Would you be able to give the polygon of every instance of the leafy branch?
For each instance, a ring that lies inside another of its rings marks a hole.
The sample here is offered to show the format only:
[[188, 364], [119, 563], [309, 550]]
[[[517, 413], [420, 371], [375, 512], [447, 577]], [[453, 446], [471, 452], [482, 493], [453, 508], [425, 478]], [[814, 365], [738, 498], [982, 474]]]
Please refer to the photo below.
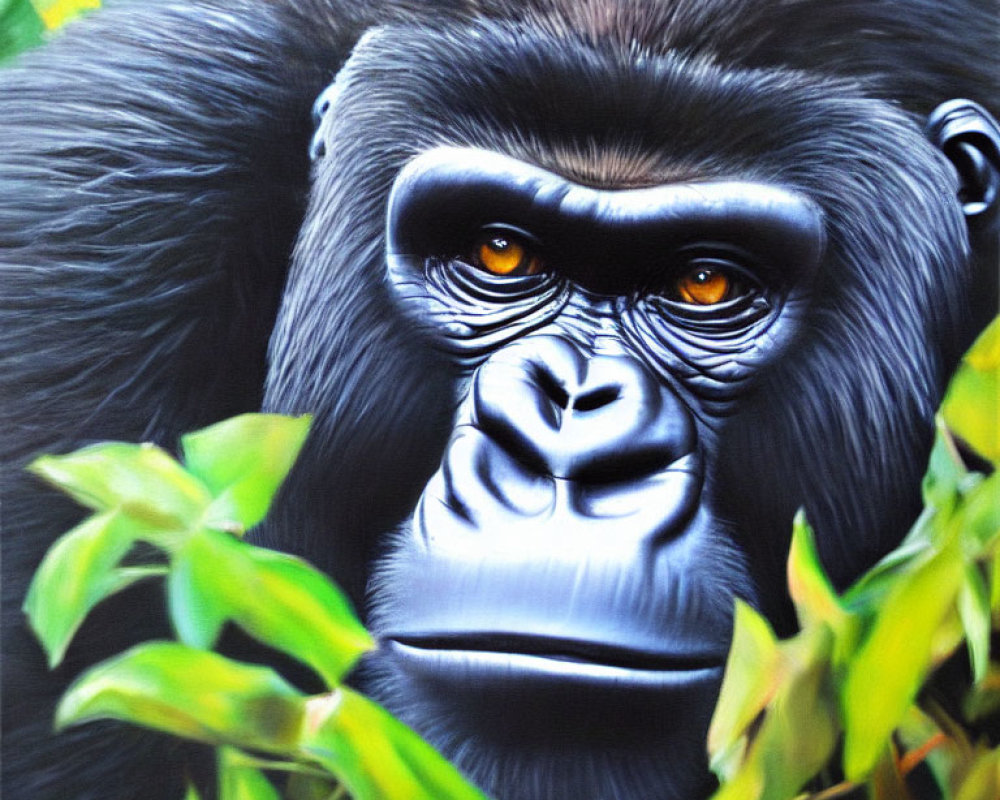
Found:
[[[43, 456], [30, 468], [95, 512], [54, 544], [33, 579], [24, 608], [53, 668], [59, 664], [76, 630], [94, 605], [141, 579], [165, 578], [169, 616], [178, 640], [145, 642], [90, 669], [69, 688], [57, 708], [56, 725], [61, 728], [100, 718], [119, 719], [218, 746], [220, 800], [273, 800], [279, 794], [264, 772], [289, 772], [287, 797], [305, 799], [342, 797], [345, 790], [356, 800], [480, 800], [484, 796], [425, 742], [372, 701], [341, 684], [344, 677], [373, 642], [339, 589], [324, 575], [297, 558], [250, 545], [239, 536], [262, 519], [309, 431], [309, 419], [246, 414], [182, 438], [183, 466], [155, 445], [101, 444], [63, 456]], [[309, 666], [330, 690], [318, 696], [306, 696], [270, 668], [242, 663], [210, 652], [227, 621], [259, 641]], [[140, 541], [162, 555], [139, 567], [125, 561]], [[198, 797], [191, 786], [187, 799]]]
[[[863, 786], [873, 800], [910, 800], [905, 778], [919, 764], [926, 761], [946, 797], [961, 800], [996, 800], [1000, 795], [1000, 750], [969, 740], [969, 724], [1000, 708], [1000, 665], [990, 658], [991, 633], [1000, 629], [1000, 471], [987, 475], [967, 470], [950, 429], [959, 432], [965, 441], [995, 465], [1000, 461], [1000, 323], [997, 319], [968, 354], [946, 397], [923, 489], [925, 510], [901, 545], [841, 595], [836, 595], [820, 563], [811, 530], [801, 513], [795, 522], [788, 564], [789, 589], [801, 625], [798, 635], [779, 642], [765, 619], [744, 603], [737, 604], [733, 641], [722, 691], [708, 735], [711, 766], [723, 784], [712, 800], [788, 800], [829, 765], [841, 749], [837, 767], [845, 780], [808, 796], [809, 800], [831, 800]], [[972, 674], [962, 719], [955, 719], [921, 694], [937, 668], [965, 642]]]

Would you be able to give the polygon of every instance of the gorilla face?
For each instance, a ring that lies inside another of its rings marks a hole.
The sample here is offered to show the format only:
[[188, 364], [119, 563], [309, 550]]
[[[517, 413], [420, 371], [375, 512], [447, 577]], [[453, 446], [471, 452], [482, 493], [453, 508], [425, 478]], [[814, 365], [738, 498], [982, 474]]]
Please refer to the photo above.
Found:
[[[779, 348], [822, 252], [821, 211], [805, 197], [765, 184], [734, 182], [679, 183], [632, 190], [592, 189], [509, 157], [478, 150], [439, 149], [417, 156], [398, 176], [388, 202], [388, 279], [403, 312], [429, 328], [438, 345], [461, 365], [453, 430], [440, 467], [424, 489], [399, 543], [385, 563], [374, 598], [392, 684], [384, 699], [421, 727], [440, 726], [451, 742], [479, 742], [511, 759], [526, 750], [565, 773], [553, 782], [566, 797], [578, 796], [595, 778], [573, 779], [574, 763], [561, 764], [560, 751], [605, 753], [602, 762], [639, 758], [653, 765], [665, 751], [704, 767], [704, 735], [728, 649], [733, 593], [751, 594], [741, 560], [704, 491], [716, 422], [697, 400], [699, 393], [725, 408], [753, 370]], [[665, 771], [654, 785], [689, 798], [695, 787]], [[466, 743], [469, 769], [484, 756]]]
[[[909, 119], [850, 87], [779, 71], [725, 70], [705, 62], [587, 47], [519, 26], [492, 23], [414, 35], [400, 28], [369, 34], [321, 101], [314, 192], [274, 341], [266, 406], [277, 411], [320, 410], [310, 473], [334, 487], [328, 507], [299, 509], [310, 476], [301, 477], [273, 524], [300, 531], [303, 552], [337, 552], [326, 566], [360, 596], [361, 586], [343, 565], [375, 561], [366, 606], [382, 647], [366, 667], [366, 686], [489, 791], [503, 798], [659, 797], [691, 800], [710, 791], [704, 743], [728, 648], [734, 597], [747, 598], [786, 632], [793, 623], [782, 586], [791, 515], [805, 504], [833, 578], [842, 585], [896, 542], [914, 515], [940, 385], [967, 327], [957, 320], [970, 277], [966, 235], [949, 168]], [[368, 351], [404, 353], [388, 383], [356, 376], [384, 370], [376, 357], [360, 358], [351, 330], [366, 330]], [[380, 328], [371, 325], [372, 296], [386, 305]], [[484, 64], [483, 51], [505, 56]]]

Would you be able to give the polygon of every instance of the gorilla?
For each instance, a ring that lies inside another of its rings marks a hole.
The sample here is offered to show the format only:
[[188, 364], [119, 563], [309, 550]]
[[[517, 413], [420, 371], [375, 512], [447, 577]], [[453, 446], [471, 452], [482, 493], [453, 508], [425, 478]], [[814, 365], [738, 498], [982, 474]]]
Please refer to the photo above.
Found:
[[51, 675], [19, 612], [27, 582], [46, 548], [80, 513], [23, 473], [28, 459], [109, 438], [176, 445], [179, 434], [243, 411], [315, 414], [309, 441], [274, 510], [252, 539], [309, 558], [346, 588], [381, 642], [355, 679], [497, 799], [700, 799], [713, 790], [703, 747], [729, 644], [734, 598], [751, 602], [784, 634], [795, 629], [783, 575], [793, 513], [805, 506], [825, 565], [840, 588], [894, 546], [915, 518], [937, 403], [958, 357], [997, 308], [1000, 32], [996, 0], [171, 0], [108, 1], [105, 8], [0, 72], [0, 269], [3, 495], [3, 793], [14, 800], [180, 798], [186, 775], [211, 794], [206, 750], [126, 726], [102, 724], [51, 734], [52, 703], [80, 669], [138, 640], [166, 634], [159, 587], [136, 586], [97, 612]]

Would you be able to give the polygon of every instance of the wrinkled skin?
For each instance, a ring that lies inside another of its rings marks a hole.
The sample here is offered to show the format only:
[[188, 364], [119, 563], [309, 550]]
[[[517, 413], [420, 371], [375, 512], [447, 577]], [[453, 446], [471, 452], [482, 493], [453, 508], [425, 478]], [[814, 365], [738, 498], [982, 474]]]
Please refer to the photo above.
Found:
[[996, 308], [997, 174], [995, 1], [873, 4], [618, 0], [461, 3], [243, 3], [113, 6], [6, 73], [0, 97], [0, 261], [5, 336], [0, 348], [4, 403], [4, 792], [34, 798], [180, 797], [185, 773], [210, 784], [205, 752], [130, 729], [90, 726], [52, 737], [47, 716], [67, 677], [134, 640], [163, 634], [156, 589], [132, 589], [82, 631], [63, 669], [50, 678], [17, 610], [29, 576], [45, 548], [77, 515], [19, 472], [30, 455], [105, 438], [156, 440], [172, 447], [181, 432], [246, 409], [315, 414], [311, 439], [270, 517], [251, 537], [311, 559], [348, 589], [381, 643], [355, 679], [498, 798], [701, 798], [712, 790], [703, 744], [727, 652], [736, 597], [759, 607], [782, 633], [794, 629], [783, 578], [792, 514], [806, 507], [826, 567], [840, 587], [896, 544], [916, 514], [935, 408], [957, 357]]

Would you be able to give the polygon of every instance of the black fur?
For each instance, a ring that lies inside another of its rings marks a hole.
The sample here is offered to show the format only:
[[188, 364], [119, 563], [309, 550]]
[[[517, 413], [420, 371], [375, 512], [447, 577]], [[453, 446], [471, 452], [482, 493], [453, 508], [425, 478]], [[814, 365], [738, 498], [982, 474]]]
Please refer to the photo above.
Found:
[[[258, 407], [316, 413], [316, 427], [299, 468], [258, 541], [305, 555], [335, 576], [362, 604], [371, 561], [387, 550], [384, 533], [405, 517], [440, 458], [451, 415], [450, 367], [399, 322], [382, 281], [385, 203], [393, 178], [410, 157], [435, 144], [471, 145], [507, 153], [594, 186], [629, 186], [690, 177], [737, 176], [792, 185], [817, 201], [827, 216], [830, 242], [826, 268], [796, 353], [769, 373], [725, 429], [731, 443], [717, 477], [732, 523], [756, 588], [746, 589], [780, 626], [789, 626], [781, 576], [790, 513], [803, 501], [820, 530], [824, 559], [841, 585], [894, 544], [916, 511], [933, 410], [957, 356], [984, 320], [971, 311], [975, 264], [948, 163], [920, 136], [923, 117], [941, 101], [965, 95], [999, 111], [1000, 40], [995, 0], [796, 0], [576, 0], [200, 2], [115, 2], [0, 74], [0, 423], [3, 465], [3, 793], [10, 798], [178, 798], [186, 770], [205, 783], [204, 759], [187, 747], [129, 728], [89, 726], [55, 737], [49, 731], [52, 705], [67, 681], [84, 666], [162, 628], [158, 593], [138, 587], [86, 626], [60, 670], [50, 677], [19, 612], [28, 579], [48, 545], [77, 518], [77, 510], [49, 495], [21, 469], [34, 455], [108, 438], [175, 443], [179, 433]], [[585, 759], [532, 766], [519, 787], [593, 773], [608, 798], [671, 778]], [[335, 75], [340, 94], [310, 195], [310, 106]], [[455, 748], [464, 766], [491, 789], [518, 796], [503, 762]], [[371, 29], [344, 71], [340, 69], [362, 33]]]

